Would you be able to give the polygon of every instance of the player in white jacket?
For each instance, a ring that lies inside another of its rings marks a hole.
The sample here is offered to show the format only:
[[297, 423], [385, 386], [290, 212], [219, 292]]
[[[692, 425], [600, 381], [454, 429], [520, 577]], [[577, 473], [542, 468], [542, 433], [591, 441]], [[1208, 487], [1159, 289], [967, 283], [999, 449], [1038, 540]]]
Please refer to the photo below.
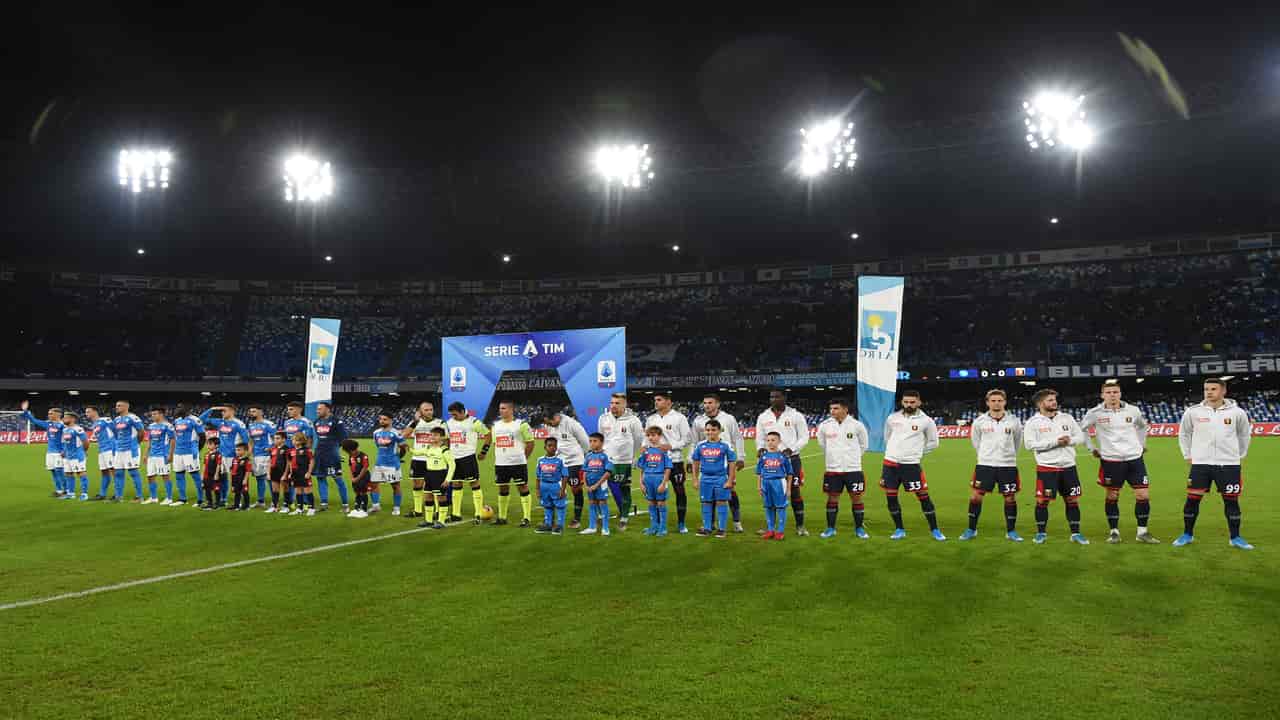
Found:
[[970, 526], [960, 535], [960, 540], [966, 541], [976, 537], [978, 521], [986, 493], [998, 491], [1004, 498], [1007, 540], [1022, 543], [1022, 537], [1016, 532], [1017, 508], [1016, 494], [1021, 488], [1017, 464], [1017, 451], [1022, 442], [1022, 427], [1019, 419], [1006, 411], [1007, 396], [1003, 390], [993, 389], [986, 393], [985, 400], [988, 410], [973, 421], [970, 428], [970, 438], [977, 455], [977, 462], [972, 478], [968, 514]]
[[[1103, 383], [1101, 390], [1102, 403], [1090, 409], [1081, 423], [1086, 445], [1100, 461], [1098, 483], [1106, 489], [1105, 511], [1110, 530], [1107, 541], [1113, 544], [1121, 542], [1119, 500], [1120, 491], [1126, 482], [1133, 488], [1135, 497], [1135, 513], [1137, 524], [1136, 540], [1141, 543], [1158, 544], [1159, 540], [1148, 532], [1148, 522], [1150, 511], [1148, 475], [1143, 456], [1146, 450], [1148, 423], [1140, 408], [1122, 401], [1119, 380], [1109, 379]], [[1096, 432], [1097, 448], [1088, 433], [1091, 427]]]
[[1032, 542], [1043, 544], [1047, 538], [1048, 506], [1059, 493], [1063, 496], [1072, 542], [1086, 546], [1090, 543], [1080, 532], [1080, 518], [1079, 499], [1083, 491], [1076, 466], [1076, 446], [1084, 443], [1083, 433], [1073, 417], [1059, 411], [1056, 390], [1045, 388], [1034, 394], [1032, 400], [1038, 412], [1027, 421], [1024, 428], [1024, 446], [1034, 452], [1037, 465], [1037, 481], [1035, 518], [1038, 531]]
[[1240, 534], [1241, 512], [1238, 499], [1242, 490], [1242, 462], [1247, 453], [1251, 436], [1251, 423], [1247, 413], [1232, 400], [1226, 397], [1226, 382], [1220, 379], [1208, 379], [1203, 384], [1203, 402], [1188, 408], [1182, 417], [1179, 435], [1180, 450], [1190, 466], [1186, 504], [1184, 508], [1184, 533], [1172, 543], [1179, 548], [1194, 541], [1194, 528], [1203, 496], [1215, 485], [1222, 497], [1232, 546], [1244, 550], [1254, 549]]
[[916, 390], [902, 392], [901, 409], [889, 415], [885, 422], [884, 433], [886, 446], [880, 486], [885, 489], [889, 511], [896, 528], [890, 539], [896, 540], [906, 537], [898, 495], [899, 488], [916, 495], [935, 540], [942, 541], [946, 540], [937, 523], [934, 505], [928, 493], [927, 479], [920, 464], [923, 456], [940, 446], [935, 422], [921, 411], [921, 396]]
[[585, 455], [590, 443], [586, 430], [580, 422], [566, 412], [558, 408], [547, 410], [544, 420], [548, 434], [557, 439], [557, 455], [564, 463], [569, 473], [568, 481], [574, 502], [574, 517], [567, 527], [572, 528], [579, 528], [583, 504], [583, 492], [582, 471]]
[[604, 436], [605, 451], [614, 466], [609, 482], [609, 488], [617, 505], [620, 518], [620, 531], [626, 532], [629, 517], [632, 513], [631, 490], [631, 475], [632, 465], [644, 444], [645, 429], [639, 417], [628, 408], [626, 393], [612, 393], [610, 401], [609, 410], [598, 418], [597, 431]]
[[[764, 440], [769, 432], [778, 432], [781, 438], [780, 449], [787, 456], [792, 468], [793, 478], [790, 494], [791, 503], [796, 522], [796, 532], [798, 536], [809, 536], [804, 524], [805, 508], [802, 492], [804, 476], [800, 452], [809, 441], [807, 421], [803, 414], [786, 404], [787, 398], [785, 390], [775, 389], [769, 393], [769, 407], [757, 417], [755, 428], [758, 458], [765, 450]], [[763, 535], [765, 530], [758, 532]]]
[[827, 496], [826, 514], [827, 518], [827, 528], [819, 537], [827, 538], [835, 536], [841, 492], [847, 492], [850, 498], [855, 525], [855, 536], [861, 539], [868, 539], [869, 535], [864, 527], [864, 513], [863, 494], [865, 490], [865, 478], [862, 466], [862, 456], [869, 443], [868, 432], [864, 424], [849, 414], [849, 401], [843, 398], [835, 398], [829, 404], [830, 416], [817, 426], [816, 438], [824, 453], [825, 472], [823, 478], [823, 489]]

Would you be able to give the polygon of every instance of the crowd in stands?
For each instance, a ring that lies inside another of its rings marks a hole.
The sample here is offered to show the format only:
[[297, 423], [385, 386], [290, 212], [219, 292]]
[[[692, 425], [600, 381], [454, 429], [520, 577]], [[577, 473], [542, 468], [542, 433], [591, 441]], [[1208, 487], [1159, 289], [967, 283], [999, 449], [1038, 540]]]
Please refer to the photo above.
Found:
[[[57, 376], [162, 377], [197, 375], [210, 367], [225, 337], [239, 337], [235, 375], [301, 377], [305, 363], [307, 316], [331, 316], [344, 320], [336, 369], [339, 378], [393, 375], [404, 377], [439, 376], [442, 336], [622, 325], [631, 344], [679, 344], [672, 362], [633, 365], [632, 372], [659, 371], [675, 373], [799, 371], [823, 367], [823, 349], [854, 346], [856, 281], [844, 279], [602, 291], [432, 295], [253, 295], [242, 320], [231, 316], [232, 296], [117, 289], [45, 288], [39, 297], [10, 298], [21, 306], [39, 307], [9, 330], [11, 351], [0, 363], [0, 371], [15, 374], [39, 372]], [[1148, 357], [1186, 358], [1197, 354], [1280, 351], [1280, 249], [1243, 252], [918, 274], [907, 277], [900, 362], [906, 367], [1095, 362]]]

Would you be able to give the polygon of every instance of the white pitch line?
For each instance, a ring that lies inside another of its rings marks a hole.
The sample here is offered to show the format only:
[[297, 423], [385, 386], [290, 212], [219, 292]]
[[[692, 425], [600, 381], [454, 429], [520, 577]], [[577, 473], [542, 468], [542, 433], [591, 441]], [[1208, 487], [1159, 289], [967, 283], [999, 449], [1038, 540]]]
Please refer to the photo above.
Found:
[[[210, 573], [349, 547], [393, 538], [424, 531], [430, 528], [415, 528], [383, 535], [331, 544], [285, 553], [244, 560], [203, 568], [130, 581], [51, 596], [14, 602], [0, 605], [0, 611], [4, 611], [46, 604], [63, 600], [74, 599], [109, 592]], [[801, 453], [801, 458], [812, 457], [822, 453], [806, 454]]]
[[135, 580], [73, 592], [4, 604], [0, 604], [0, 611], [4, 611], [33, 606], [82, 597], [210, 573], [349, 547], [393, 538], [425, 531], [430, 528], [414, 528], [383, 535], [331, 544], [285, 553], [227, 563], [209, 567]]

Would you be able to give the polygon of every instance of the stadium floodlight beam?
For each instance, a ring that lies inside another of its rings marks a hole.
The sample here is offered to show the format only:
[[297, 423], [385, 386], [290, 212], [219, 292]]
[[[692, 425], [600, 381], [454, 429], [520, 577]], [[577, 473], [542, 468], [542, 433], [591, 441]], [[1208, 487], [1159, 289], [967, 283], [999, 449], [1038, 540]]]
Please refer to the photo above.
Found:
[[1096, 136], [1094, 130], [1086, 121], [1086, 114], [1082, 107], [1085, 97], [1080, 95], [1074, 97], [1058, 92], [1044, 91], [1023, 102], [1024, 118], [1024, 138], [1032, 150], [1061, 148], [1081, 152], [1092, 146]]
[[287, 203], [319, 203], [332, 197], [334, 190], [334, 182], [331, 164], [304, 153], [295, 153], [287, 158], [284, 163], [284, 198]]
[[594, 171], [605, 181], [606, 185], [618, 185], [624, 188], [637, 189], [654, 180], [653, 159], [649, 153], [649, 144], [631, 144], [625, 145], [603, 145], [596, 150], [593, 157]]
[[167, 149], [143, 148], [126, 148], [119, 151], [117, 166], [117, 179], [120, 186], [129, 190], [134, 194], [157, 190], [164, 191], [169, 188], [171, 180], [171, 168], [174, 159], [171, 151]]
[[814, 178], [830, 170], [851, 170], [855, 167], [858, 157], [852, 122], [845, 122], [839, 117], [834, 117], [812, 127], [800, 129], [803, 139], [798, 167], [800, 175], [807, 178]]

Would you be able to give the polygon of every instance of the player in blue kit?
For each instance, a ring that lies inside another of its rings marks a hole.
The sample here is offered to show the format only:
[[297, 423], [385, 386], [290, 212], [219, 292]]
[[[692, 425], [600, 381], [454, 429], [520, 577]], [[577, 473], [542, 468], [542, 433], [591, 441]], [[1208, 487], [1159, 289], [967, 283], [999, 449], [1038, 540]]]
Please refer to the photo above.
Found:
[[316, 458], [316, 471], [314, 479], [317, 484], [321, 512], [328, 510], [329, 478], [333, 479], [337, 487], [344, 513], [349, 511], [349, 497], [347, 487], [344, 483], [342, 473], [342, 461], [339, 450], [342, 442], [349, 437], [347, 430], [341, 421], [333, 414], [331, 403], [319, 402], [316, 411], [317, 418], [313, 424], [314, 432], [317, 440], [314, 446]]
[[[100, 492], [91, 500], [100, 501], [108, 500], [108, 490], [114, 486], [114, 455], [115, 447], [113, 426], [110, 420], [101, 416], [97, 408], [89, 405], [84, 411], [87, 423], [86, 429], [96, 442], [98, 450], [97, 457], [97, 462], [101, 475], [101, 481]], [[110, 498], [110, 502], [119, 502], [123, 489], [122, 485], [114, 491]]]
[[78, 423], [78, 415], [69, 411], [63, 414], [63, 427], [61, 440], [64, 466], [64, 476], [68, 487], [74, 496], [77, 480], [81, 487], [80, 500], [89, 500], [88, 489], [89, 481], [85, 471], [88, 435]]
[[142, 478], [139, 469], [141, 460], [140, 439], [145, 426], [139, 417], [131, 412], [129, 402], [121, 400], [115, 403], [115, 416], [113, 420], [115, 442], [114, 467], [116, 484], [120, 497], [123, 497], [124, 476], [127, 470], [134, 487], [135, 497], [131, 502], [140, 503], [144, 500], [142, 488]]
[[556, 437], [547, 437], [544, 443], [546, 455], [535, 462], [536, 489], [544, 512], [544, 522], [534, 530], [539, 534], [562, 535], [566, 512], [569, 471], [562, 458], [557, 457], [558, 443]]
[[191, 413], [186, 403], [178, 403], [175, 407], [175, 413], [171, 422], [174, 432], [173, 470], [179, 499], [172, 505], [183, 505], [187, 504], [186, 477], [190, 472], [195, 489], [195, 496], [191, 503], [195, 507], [199, 507], [203, 484], [200, 472], [200, 452], [205, 440], [204, 423]]
[[54, 487], [53, 497], [62, 498], [74, 497], [74, 487], [67, 489], [63, 468], [62, 445], [61, 440], [63, 425], [61, 421], [62, 413], [59, 408], [52, 407], [47, 410], [47, 421], [41, 421], [29, 412], [29, 402], [24, 400], [20, 405], [22, 412], [22, 417], [32, 425], [46, 431], [46, 469], [50, 472]]
[[174, 433], [172, 425], [166, 420], [164, 409], [156, 405], [150, 412], [152, 422], [146, 428], [148, 446], [147, 461], [147, 471], [149, 498], [142, 504], [156, 504], [161, 502], [158, 497], [157, 478], [163, 478], [166, 490], [166, 498], [162, 504], [168, 506], [173, 505], [173, 488], [170, 472], [172, 462]]
[[[279, 429], [286, 433], [286, 447], [291, 450], [295, 448], [294, 437], [299, 433], [306, 435], [309, 441], [309, 447], [314, 449], [317, 442], [317, 437], [310, 421], [303, 414], [305, 405], [297, 400], [289, 402], [286, 406], [286, 417]], [[294, 502], [295, 490], [291, 484], [287, 491], [286, 504]]]
[[408, 450], [407, 442], [400, 431], [395, 430], [392, 426], [392, 416], [384, 411], [378, 418], [379, 427], [373, 434], [373, 440], [376, 447], [376, 456], [370, 485], [371, 506], [368, 512], [375, 513], [381, 510], [379, 486], [383, 484], [391, 484], [394, 499], [393, 516], [400, 515], [400, 506], [402, 499], [400, 484], [402, 480], [402, 459]]
[[692, 478], [694, 487], [699, 490], [702, 507], [703, 523], [697, 534], [703, 536], [726, 537], [731, 491], [736, 482], [736, 466], [737, 456], [732, 446], [720, 440], [722, 426], [716, 419], [708, 420], [705, 426], [707, 440], [697, 444], [690, 457], [692, 466]]
[[[231, 466], [235, 459], [235, 448], [238, 443], [252, 444], [246, 425], [236, 417], [236, 408], [232, 403], [211, 407], [198, 417], [201, 422], [212, 426], [217, 429], [219, 445], [218, 449], [221, 465], [221, 475], [230, 478]], [[218, 505], [225, 505], [230, 482], [220, 482], [219, 487]], [[213, 419], [215, 413], [220, 413], [220, 419]]]
[[645, 431], [646, 443], [635, 463], [636, 468], [640, 471], [645, 498], [649, 502], [650, 526], [643, 531], [643, 535], [662, 536], [667, 535], [667, 509], [666, 504], [671, 476], [674, 465], [668, 453], [660, 447], [663, 441], [663, 431], [661, 427], [653, 426]]
[[265, 507], [271, 456], [271, 450], [276, 432], [276, 425], [265, 417], [265, 413], [260, 405], [250, 405], [247, 409], [249, 420], [246, 427], [251, 439], [251, 470], [256, 480], [258, 495], [257, 503], [252, 508]]
[[604, 536], [610, 535], [609, 520], [610, 513], [608, 505], [610, 490], [608, 483], [612, 476], [614, 467], [607, 454], [603, 451], [604, 435], [598, 432], [589, 434], [589, 449], [584, 457], [582, 473], [582, 479], [589, 504], [589, 526], [578, 534], [591, 535], [597, 533], [597, 518], [600, 524], [600, 534]]
[[766, 451], [759, 456], [756, 467], [759, 489], [766, 516], [766, 532], [762, 537], [767, 540], [784, 540], [786, 513], [792, 476], [791, 463], [788, 456], [780, 451], [781, 435], [775, 431], [769, 431], [766, 436]]

